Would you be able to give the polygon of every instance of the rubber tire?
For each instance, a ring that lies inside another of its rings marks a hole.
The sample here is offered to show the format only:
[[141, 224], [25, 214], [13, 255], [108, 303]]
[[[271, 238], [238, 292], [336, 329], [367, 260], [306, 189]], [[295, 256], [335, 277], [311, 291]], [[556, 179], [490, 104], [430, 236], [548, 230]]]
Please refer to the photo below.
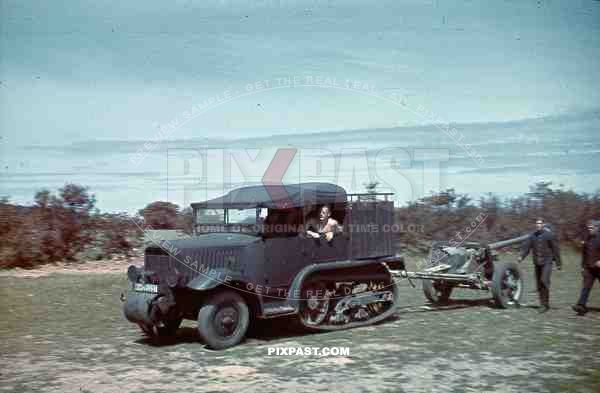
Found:
[[449, 301], [453, 288], [452, 286], [445, 286], [442, 290], [440, 295], [438, 295], [436, 290], [433, 285], [435, 281], [431, 280], [422, 280], [422, 286], [425, 297], [433, 304], [437, 305], [446, 303]]
[[[232, 290], [220, 290], [208, 297], [198, 312], [198, 331], [201, 338], [208, 348], [216, 350], [225, 349], [237, 345], [244, 339], [248, 329], [250, 318], [248, 306], [245, 301], [239, 294]], [[223, 305], [232, 305], [237, 309], [238, 315], [238, 326], [232, 337], [224, 338], [218, 334], [215, 330], [212, 322], [215, 315]]]
[[[491, 287], [491, 291], [497, 307], [504, 309], [514, 307], [519, 307], [523, 300], [525, 289], [523, 277], [523, 273], [520, 268], [519, 264], [515, 262], [509, 262], [505, 263], [499, 263], [495, 264]], [[505, 272], [509, 269], [518, 272], [521, 283], [521, 288], [518, 299], [512, 304], [508, 303], [502, 294], [502, 279]]]

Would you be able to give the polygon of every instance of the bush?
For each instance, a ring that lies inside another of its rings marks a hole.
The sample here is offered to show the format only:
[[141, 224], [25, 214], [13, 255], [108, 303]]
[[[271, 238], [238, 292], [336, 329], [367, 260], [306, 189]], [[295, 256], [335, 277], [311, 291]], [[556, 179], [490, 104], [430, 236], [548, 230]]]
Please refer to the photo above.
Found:
[[423, 225], [424, 232], [404, 232], [400, 238], [401, 246], [417, 252], [426, 252], [433, 240], [460, 240], [456, 233], [462, 233], [461, 237], [465, 237], [465, 229], [473, 223], [478, 224], [477, 230], [471, 232], [467, 240], [490, 242], [513, 238], [532, 231], [537, 217], [541, 217], [552, 226], [561, 243], [567, 246], [580, 247], [579, 241], [583, 236], [587, 220], [598, 218], [600, 214], [600, 193], [590, 194], [579, 194], [561, 187], [554, 188], [551, 183], [538, 183], [531, 188], [529, 193], [523, 196], [502, 200], [496, 196], [490, 194], [473, 203], [466, 195], [456, 194], [453, 189], [421, 199], [406, 207], [396, 208], [396, 223]]
[[148, 205], [143, 209], [139, 211], [139, 215], [143, 217], [145, 224], [150, 226], [154, 229], [176, 229], [177, 225], [177, 218], [179, 210], [178, 206], [170, 202], [156, 201]]
[[149, 225], [156, 229], [181, 229], [188, 233], [192, 232], [192, 213], [190, 209], [185, 209], [180, 213], [177, 205], [168, 202], [154, 201], [139, 212], [145, 221], [145, 225], [139, 225], [134, 218], [124, 214], [100, 213], [95, 207], [96, 201], [94, 195], [90, 194], [87, 187], [75, 184], [67, 184], [55, 195], [48, 190], [41, 190], [34, 195], [34, 206], [20, 206], [9, 203], [7, 199], [0, 200], [0, 268], [18, 267], [29, 268], [40, 264], [61, 261], [74, 261], [90, 259], [104, 259], [118, 256], [131, 257], [134, 249], [143, 246], [143, 230]]
[[[190, 235], [193, 225], [192, 209], [187, 208], [182, 211], [174, 203], [159, 201], [151, 203], [138, 212], [146, 222], [139, 226], [132, 217], [122, 214], [101, 213], [94, 209], [96, 200], [86, 187], [74, 184], [67, 184], [55, 195], [46, 189], [36, 193], [34, 206], [20, 206], [9, 203], [7, 199], [0, 199], [0, 268], [15, 267], [33, 267], [39, 264], [66, 260], [101, 259], [117, 256], [131, 257], [134, 249], [143, 246], [143, 229], [150, 226], [154, 229], [181, 229]], [[479, 227], [470, 233], [468, 239], [489, 242], [515, 237], [531, 231], [536, 218], [540, 216], [550, 223], [562, 244], [579, 247], [579, 241], [585, 230], [587, 220], [600, 218], [600, 193], [589, 195], [553, 187], [551, 183], [538, 183], [524, 196], [503, 200], [491, 194], [473, 202], [467, 195], [458, 194], [452, 189], [423, 198], [395, 211], [395, 223], [424, 229], [410, 232], [405, 230], [400, 236], [399, 252], [425, 254], [434, 240], [459, 240], [457, 233], [466, 238], [466, 228], [475, 222]], [[376, 193], [377, 183], [368, 185], [369, 193]]]

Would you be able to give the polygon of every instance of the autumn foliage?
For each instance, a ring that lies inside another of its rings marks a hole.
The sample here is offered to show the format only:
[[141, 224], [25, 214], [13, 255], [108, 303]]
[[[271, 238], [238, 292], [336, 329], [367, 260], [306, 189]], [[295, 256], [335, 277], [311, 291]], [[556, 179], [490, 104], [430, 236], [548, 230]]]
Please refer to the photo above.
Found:
[[[110, 258], [116, 256], [128, 257], [142, 248], [143, 229], [179, 229], [191, 234], [192, 228], [192, 216], [190, 208], [182, 209], [173, 203], [161, 201], [152, 202], [138, 212], [136, 218], [125, 214], [100, 213], [95, 207], [96, 200], [86, 187], [68, 183], [55, 194], [47, 190], [40, 190], [35, 196], [33, 206], [18, 206], [5, 199], [0, 201], [0, 268], [13, 267], [33, 267], [39, 264], [61, 261], [78, 261]], [[557, 234], [563, 247], [569, 245], [578, 247], [587, 219], [600, 219], [600, 193], [590, 194], [581, 194], [545, 183], [538, 183], [525, 195], [503, 200], [491, 194], [475, 200], [452, 189], [420, 199], [395, 210], [395, 221], [406, 230], [398, 234], [398, 248], [401, 253], [423, 254], [427, 252], [433, 240], [459, 240], [457, 234], [463, 238], [488, 242], [512, 238], [531, 231], [536, 218], [543, 217]], [[368, 192], [376, 192], [376, 184], [367, 187]], [[467, 227], [477, 228], [467, 233]]]
[[466, 195], [456, 193], [453, 189], [428, 197], [423, 198], [404, 207], [396, 209], [396, 223], [411, 224], [423, 228], [422, 232], [404, 232], [400, 234], [399, 242], [402, 249], [417, 253], [427, 252], [433, 240], [449, 241], [457, 240], [492, 242], [516, 237], [533, 231], [536, 218], [541, 217], [550, 225], [557, 235], [563, 247], [569, 246], [578, 247], [583, 236], [587, 219], [600, 219], [600, 193], [590, 194], [580, 194], [562, 187], [553, 187], [551, 183], [541, 182], [530, 188], [530, 192], [518, 197], [502, 199], [495, 195], [489, 194], [475, 201]]

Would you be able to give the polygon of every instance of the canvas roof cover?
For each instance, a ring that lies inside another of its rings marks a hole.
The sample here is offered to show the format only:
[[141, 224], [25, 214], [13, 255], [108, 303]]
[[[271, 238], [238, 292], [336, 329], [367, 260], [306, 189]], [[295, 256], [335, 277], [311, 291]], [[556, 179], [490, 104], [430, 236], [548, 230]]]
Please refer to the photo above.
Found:
[[317, 204], [330, 204], [345, 203], [347, 199], [345, 190], [341, 187], [330, 183], [318, 183], [308, 183], [277, 185], [262, 185], [248, 186], [233, 190], [223, 196], [200, 203], [191, 203], [193, 209], [204, 208], [232, 208], [243, 209], [259, 207], [264, 208], [282, 209]]

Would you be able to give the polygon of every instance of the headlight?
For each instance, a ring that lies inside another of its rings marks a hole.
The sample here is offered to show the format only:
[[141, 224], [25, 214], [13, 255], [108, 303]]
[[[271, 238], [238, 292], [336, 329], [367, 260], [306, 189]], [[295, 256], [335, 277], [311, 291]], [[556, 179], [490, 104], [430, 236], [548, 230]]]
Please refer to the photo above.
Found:
[[129, 280], [130, 281], [134, 283], [138, 282], [140, 275], [139, 269], [133, 265], [130, 265], [127, 271], [127, 276]]

